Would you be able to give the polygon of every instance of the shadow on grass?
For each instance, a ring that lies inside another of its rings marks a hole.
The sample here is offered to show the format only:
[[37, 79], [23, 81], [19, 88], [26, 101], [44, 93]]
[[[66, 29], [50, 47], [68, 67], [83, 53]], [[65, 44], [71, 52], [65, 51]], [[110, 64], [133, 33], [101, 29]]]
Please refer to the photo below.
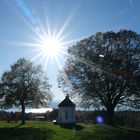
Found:
[[76, 125], [78, 124], [74, 125], [66, 125], [62, 124], [64, 125], [59, 125], [63, 128], [74, 130], [79, 131], [85, 128], [85, 127], [81, 125]]
[[87, 140], [85, 139], [90, 140], [139, 140], [140, 136], [140, 131], [138, 130], [126, 129], [122, 128], [118, 128], [102, 125], [100, 126], [99, 125], [95, 126], [92, 130], [92, 127], [91, 129], [87, 129], [84, 131], [77, 133], [77, 138], [78, 136], [79, 140]]
[[25, 124], [20, 124], [16, 126], [13, 128], [18, 128], [24, 125]]
[[16, 128], [0, 128], [0, 139], [3, 140], [44, 140], [48, 139], [47, 140], [52, 138], [54, 134], [54, 131], [52, 129], [48, 129], [44, 128], [43, 129], [35, 128], [20, 128], [14, 127]]

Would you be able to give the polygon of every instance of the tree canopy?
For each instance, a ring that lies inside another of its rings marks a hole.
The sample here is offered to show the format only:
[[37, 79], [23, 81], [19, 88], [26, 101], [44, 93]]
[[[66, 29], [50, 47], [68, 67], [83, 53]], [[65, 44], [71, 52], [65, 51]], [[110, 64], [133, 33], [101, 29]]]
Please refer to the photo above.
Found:
[[5, 108], [10, 108], [14, 106], [17, 107], [21, 107], [22, 111], [22, 123], [24, 123], [24, 118], [25, 108], [33, 107], [46, 106], [48, 102], [49, 101], [53, 98], [52, 97], [50, 90], [51, 86], [46, 75], [43, 71], [40, 65], [35, 65], [31, 62], [30, 61], [23, 58], [21, 59], [19, 59], [15, 64], [11, 65], [10, 69], [9, 71], [5, 71], [2, 75], [0, 83], [0, 90], [1, 106]]
[[76, 44], [69, 48], [68, 52], [69, 56], [67, 59], [63, 69], [60, 73], [58, 77], [59, 86], [63, 89], [64, 92], [68, 92], [74, 97], [80, 100], [80, 104], [87, 106], [101, 107], [105, 107], [107, 111], [108, 115], [108, 123], [113, 125], [114, 115], [114, 110], [116, 106], [120, 105], [128, 106], [134, 108], [140, 108], [140, 48], [140, 35], [133, 31], [123, 30], [118, 31], [120, 32], [115, 32], [111, 31], [102, 33], [101, 31], [97, 33], [76, 43]]

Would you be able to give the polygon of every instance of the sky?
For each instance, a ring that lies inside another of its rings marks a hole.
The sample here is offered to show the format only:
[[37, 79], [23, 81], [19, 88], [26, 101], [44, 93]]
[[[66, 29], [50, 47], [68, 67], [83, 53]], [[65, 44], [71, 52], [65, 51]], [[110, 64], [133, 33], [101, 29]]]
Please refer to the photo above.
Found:
[[[54, 95], [54, 103], [63, 99], [65, 95], [57, 86], [57, 79], [58, 71], [63, 68], [64, 63], [67, 57], [66, 49], [77, 41], [96, 33], [97, 32], [114, 31], [118, 31], [121, 29], [126, 29], [135, 31], [140, 34], [140, 17], [139, 19], [140, 10], [139, 6], [140, 4], [140, 0], [0, 0], [0, 76], [4, 71], [9, 70], [10, 66], [16, 62], [19, 58], [23, 58], [30, 59], [33, 63], [38, 64], [42, 64], [44, 70], [47, 74], [50, 80], [50, 84], [52, 84], [52, 91]], [[39, 47], [43, 44], [46, 36], [50, 38], [57, 38], [57, 42], [59, 39], [59, 45], [63, 45], [61, 52], [54, 57], [48, 56], [48, 54], [41, 51]]]

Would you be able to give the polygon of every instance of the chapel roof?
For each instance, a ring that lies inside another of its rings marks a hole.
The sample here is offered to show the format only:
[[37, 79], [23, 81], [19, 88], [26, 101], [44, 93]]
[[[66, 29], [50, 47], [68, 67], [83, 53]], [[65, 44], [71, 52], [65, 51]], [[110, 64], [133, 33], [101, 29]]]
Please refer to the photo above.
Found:
[[75, 107], [75, 104], [69, 99], [69, 95], [67, 93], [67, 95], [63, 101], [57, 106], [59, 107]]

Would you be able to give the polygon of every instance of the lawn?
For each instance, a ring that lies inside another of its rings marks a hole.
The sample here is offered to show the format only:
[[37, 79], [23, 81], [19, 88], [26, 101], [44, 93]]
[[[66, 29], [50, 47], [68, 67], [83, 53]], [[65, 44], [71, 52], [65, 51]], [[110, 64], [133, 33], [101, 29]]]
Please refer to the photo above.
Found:
[[63, 128], [58, 125], [52, 125], [54, 124], [48, 122], [30, 121], [26, 122], [26, 124], [21, 126], [20, 123], [15, 123], [13, 122], [9, 123], [1, 121], [0, 124], [0, 139], [3, 140], [138, 140], [140, 137], [140, 131], [126, 128], [117, 127], [113, 127], [106, 125], [102, 124], [90, 125], [84, 125], [84, 127], [77, 126], [76, 128], [69, 129]]

